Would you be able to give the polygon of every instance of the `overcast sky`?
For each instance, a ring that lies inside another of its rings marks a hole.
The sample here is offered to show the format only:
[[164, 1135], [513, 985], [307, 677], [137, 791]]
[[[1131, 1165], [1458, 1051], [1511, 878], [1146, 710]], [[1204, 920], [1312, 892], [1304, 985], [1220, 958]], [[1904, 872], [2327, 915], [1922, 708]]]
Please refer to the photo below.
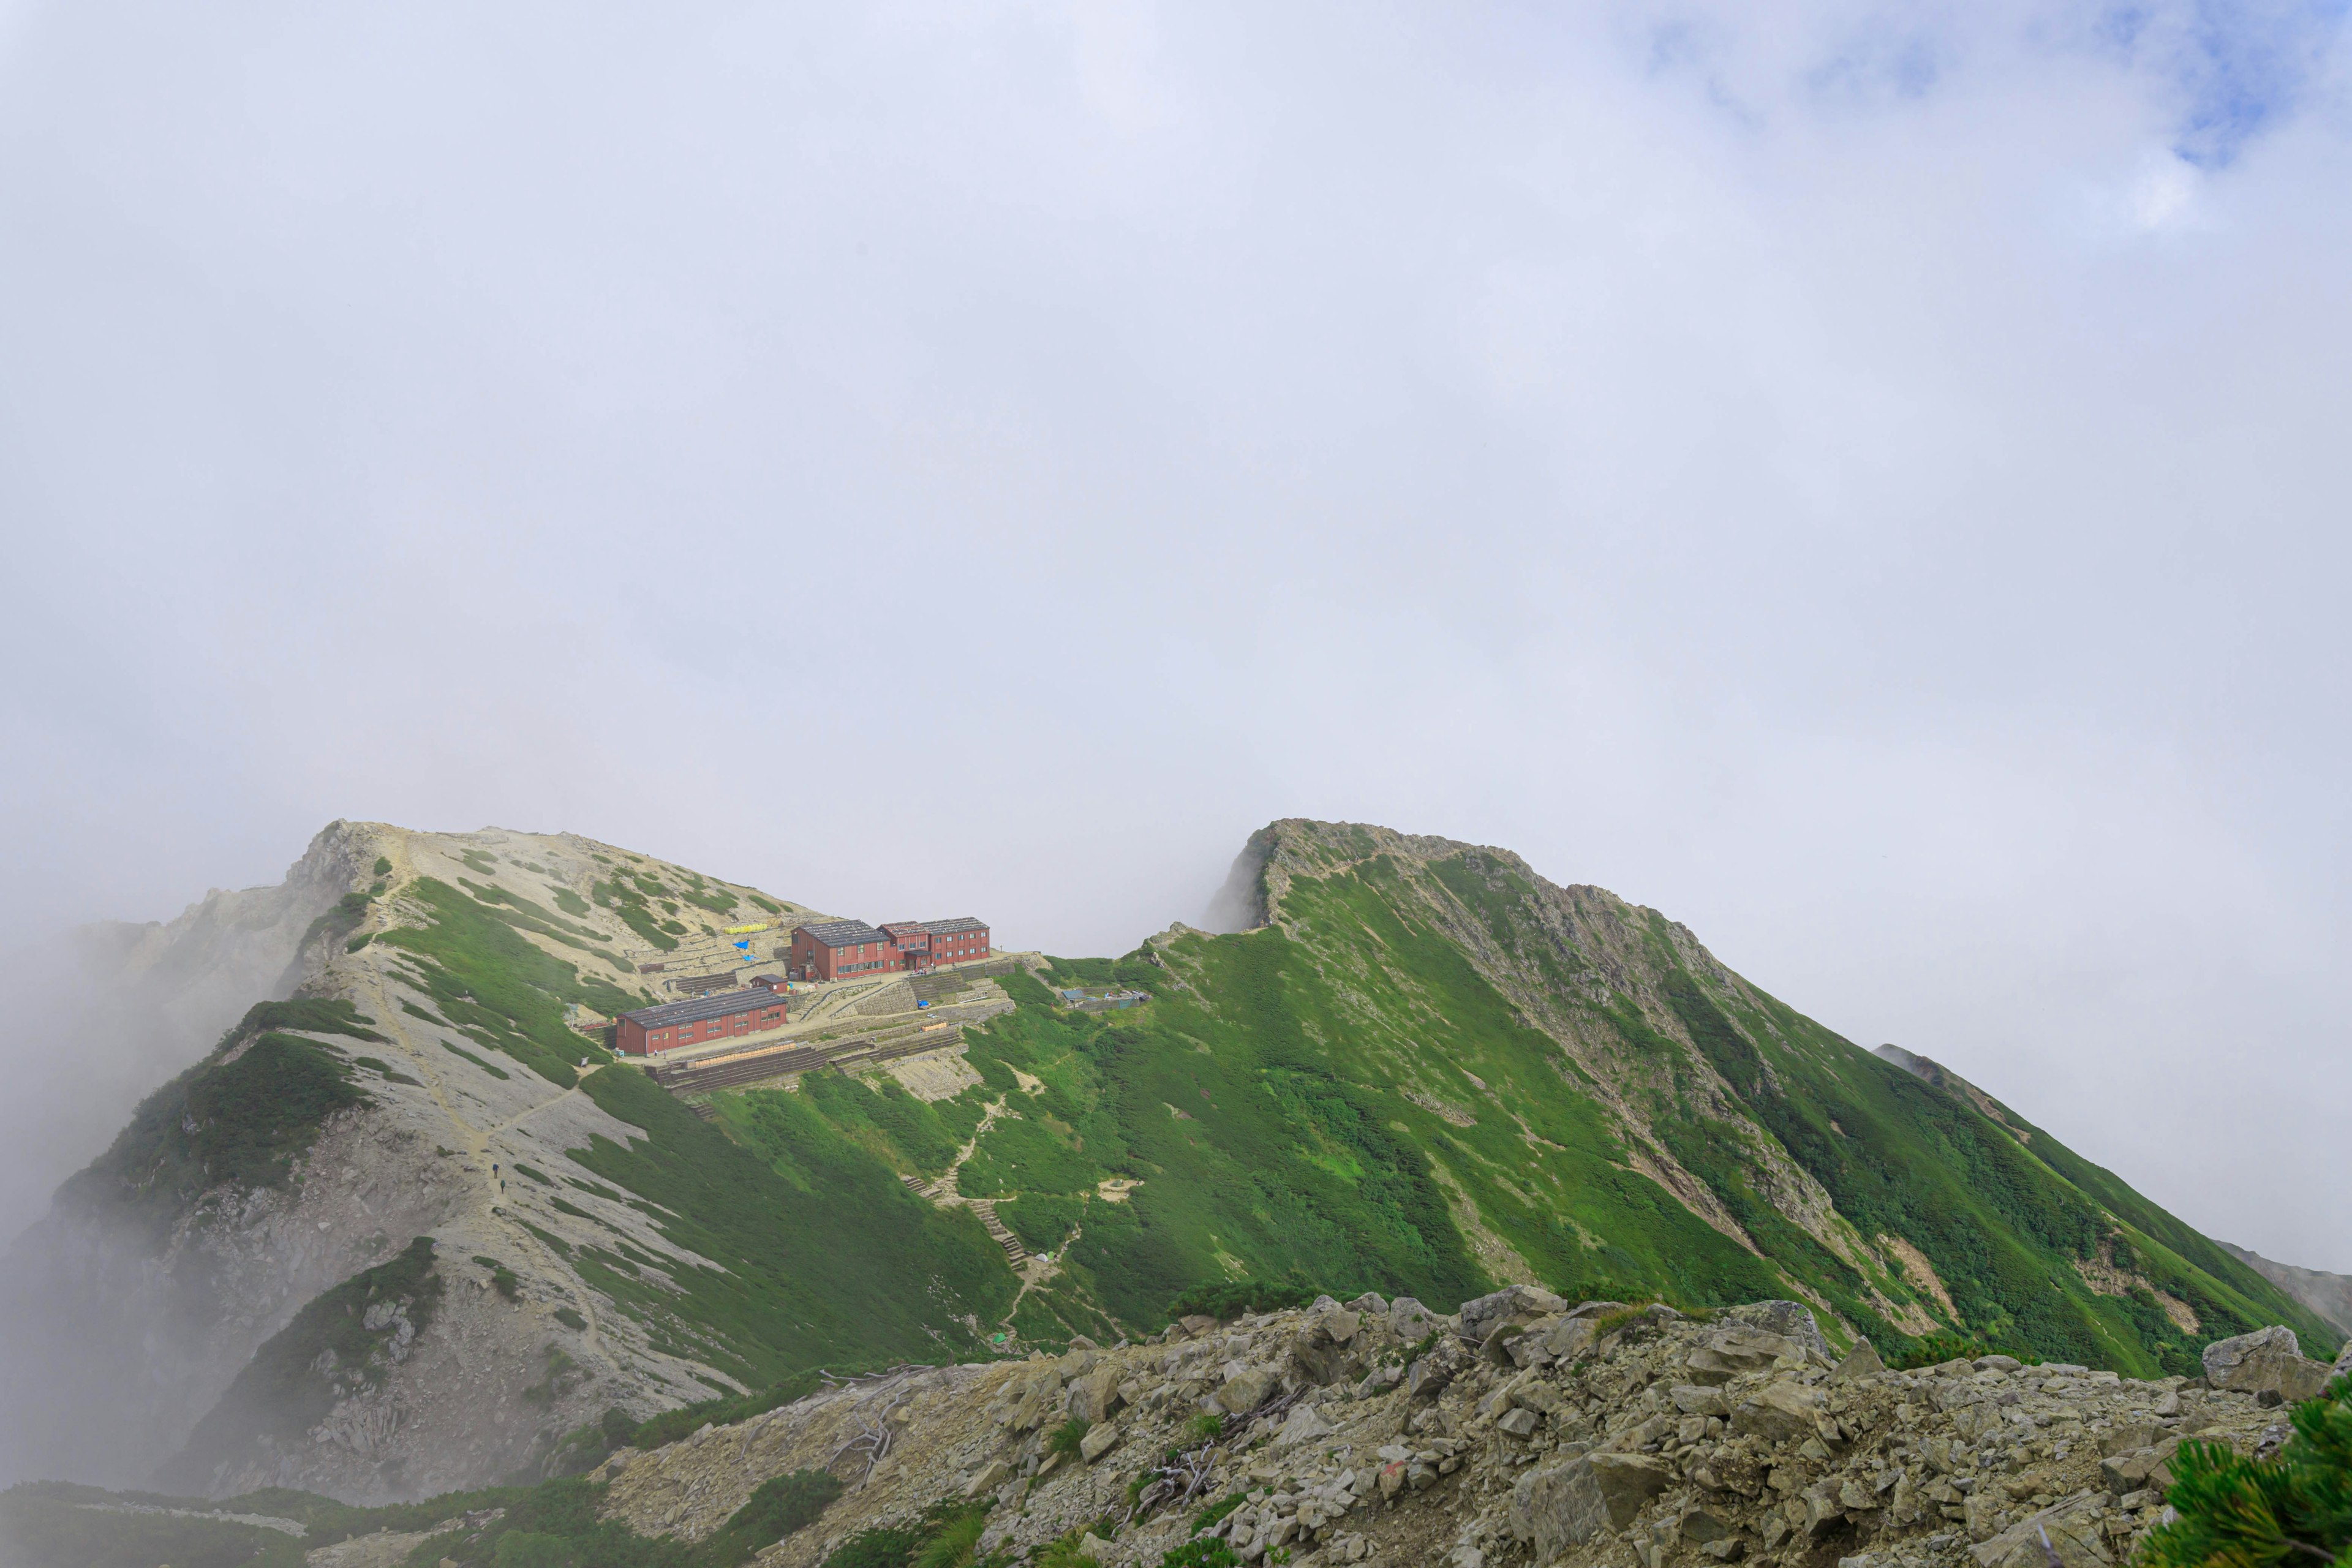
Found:
[[[0, 517], [13, 590], [0, 625], [0, 938], [102, 915], [167, 918], [207, 888], [273, 881], [329, 818], [585, 832], [866, 919], [980, 912], [1013, 945], [1112, 952], [1202, 909], [1248, 832], [1280, 815], [1356, 819], [1515, 847], [1556, 881], [1594, 881], [1688, 922], [1727, 963], [1864, 1045], [1891, 1040], [1948, 1062], [2208, 1231], [2303, 1264], [2352, 1271], [2352, 1024], [2346, 1019], [2347, 367], [2352, 367], [2352, 132], [2343, 3], [1520, 5], [124, 5], [0, 0]], [[3, 1132], [76, 1114], [15, 1095]]]

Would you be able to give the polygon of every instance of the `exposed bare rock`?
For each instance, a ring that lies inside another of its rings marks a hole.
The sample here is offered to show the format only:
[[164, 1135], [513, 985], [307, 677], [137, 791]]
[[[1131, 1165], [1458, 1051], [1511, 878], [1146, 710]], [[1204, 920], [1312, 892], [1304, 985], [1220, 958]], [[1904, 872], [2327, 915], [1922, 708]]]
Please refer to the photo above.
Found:
[[[1118, 1526], [1088, 1554], [1117, 1568], [1147, 1568], [1187, 1538], [1202, 1502], [1238, 1494], [1241, 1502], [1208, 1529], [1253, 1565], [1283, 1550], [1297, 1565], [1559, 1564], [1595, 1568], [1770, 1559], [1867, 1568], [2047, 1568], [2043, 1533], [2065, 1568], [2113, 1568], [2160, 1514], [2171, 1453], [2186, 1432], [2249, 1453], [2279, 1436], [2277, 1415], [2243, 1392], [2183, 1392], [2181, 1378], [2143, 1383], [2078, 1367], [2024, 1367], [2006, 1356], [1904, 1373], [1848, 1358], [1840, 1377], [1802, 1345], [1726, 1313], [1711, 1323], [1665, 1316], [1532, 1368], [1501, 1366], [1449, 1341], [1450, 1377], [1389, 1383], [1376, 1374], [1408, 1347], [1384, 1317], [1365, 1313], [1356, 1330], [1375, 1369], [1356, 1384], [1320, 1385], [1282, 1359], [1330, 1305], [1079, 1355], [1071, 1364], [1135, 1394], [1084, 1464], [1052, 1463], [1042, 1430], [1014, 1427], [999, 1415], [1060, 1393], [1054, 1362], [925, 1370], [828, 1391], [751, 1421], [607, 1464], [611, 1514], [639, 1531], [702, 1539], [770, 1475], [831, 1465], [851, 1486], [818, 1525], [761, 1555], [760, 1568], [809, 1568], [858, 1531], [910, 1518], [943, 1495], [997, 1496], [984, 1542], [1030, 1553], [1068, 1531]], [[1220, 1440], [1188, 1436], [1210, 1351], [1250, 1380]], [[1184, 1505], [1127, 1513], [1128, 1499], [1176, 1448], [1205, 1480]], [[887, 1407], [899, 1434], [891, 1458], [872, 1470], [836, 1458], [844, 1436]], [[1762, 1337], [1786, 1347], [1710, 1384], [1690, 1377], [1690, 1365]]]
[[2257, 1394], [2271, 1394], [2291, 1402], [2311, 1398], [2326, 1384], [2329, 1376], [2328, 1365], [2303, 1357], [2295, 1332], [2283, 1326], [2272, 1326], [2206, 1345], [2202, 1360], [2209, 1384], [2217, 1389]]

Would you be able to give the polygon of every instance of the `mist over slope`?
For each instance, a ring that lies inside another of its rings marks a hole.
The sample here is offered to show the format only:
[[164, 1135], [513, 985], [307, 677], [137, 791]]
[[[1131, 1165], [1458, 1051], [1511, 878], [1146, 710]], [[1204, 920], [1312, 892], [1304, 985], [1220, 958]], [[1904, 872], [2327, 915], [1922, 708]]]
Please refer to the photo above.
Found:
[[837, 1065], [659, 1081], [600, 1046], [603, 1018], [656, 997], [646, 969], [734, 965], [731, 927], [769, 944], [816, 912], [760, 890], [570, 835], [424, 834], [374, 824], [331, 824], [289, 881], [318, 911], [294, 940], [290, 987], [264, 983], [214, 1052], [152, 1097], [8, 1255], [0, 1373], [13, 1411], [6, 1469], [219, 1496], [285, 1485], [369, 1503], [586, 1468], [657, 1412], [766, 1389], [819, 1366], [973, 1359], [1158, 1329], [1180, 1292], [1235, 1279], [1414, 1295], [1442, 1310], [1509, 1282], [1539, 1282], [1569, 1297], [1713, 1303], [1802, 1298], [1838, 1342], [1949, 1334], [2133, 1374], [2190, 1369], [2206, 1341], [2279, 1321], [2316, 1351], [2342, 1338], [2259, 1273], [1967, 1085], [1862, 1052], [1720, 965], [1685, 928], [1597, 888], [1552, 886], [1507, 852], [1363, 826], [1287, 820], [1254, 836], [1222, 900], [1231, 934], [1174, 927], [1121, 959], [1029, 959], [920, 1015], [902, 982], [797, 1028], [836, 1044]]
[[444, 1489], [536, 1463], [571, 1429], [755, 1386], [819, 1360], [973, 1349], [971, 1313], [1013, 1290], [1001, 1255], [976, 1218], [926, 1206], [845, 1140], [818, 1138], [788, 1179], [779, 1154], [748, 1152], [635, 1072], [602, 1073], [601, 1018], [655, 999], [633, 962], [720, 942], [717, 927], [810, 910], [569, 835], [425, 835], [374, 824], [336, 823], [321, 833], [288, 885], [331, 889], [296, 937], [297, 995], [254, 979], [253, 1005], [202, 1060], [148, 1098], [109, 1149], [61, 1188], [48, 1215], [14, 1242], [0, 1274], [7, 1471], [219, 1491], [284, 1483], [372, 1500]]

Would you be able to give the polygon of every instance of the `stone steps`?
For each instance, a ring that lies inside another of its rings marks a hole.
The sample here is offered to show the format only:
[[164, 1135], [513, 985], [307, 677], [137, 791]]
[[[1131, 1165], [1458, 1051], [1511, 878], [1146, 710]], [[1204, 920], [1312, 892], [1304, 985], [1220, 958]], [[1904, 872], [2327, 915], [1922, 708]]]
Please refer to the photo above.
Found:
[[[983, 1226], [1004, 1252], [1009, 1262], [1017, 1268], [1029, 1261], [1031, 1256], [1019, 1240], [995, 1215], [995, 1200], [975, 1200], [964, 1201], [982, 1219]], [[911, 1192], [940, 1206], [948, 1206], [948, 1197], [932, 1180], [914, 1175], [902, 1175], [901, 1181]]]

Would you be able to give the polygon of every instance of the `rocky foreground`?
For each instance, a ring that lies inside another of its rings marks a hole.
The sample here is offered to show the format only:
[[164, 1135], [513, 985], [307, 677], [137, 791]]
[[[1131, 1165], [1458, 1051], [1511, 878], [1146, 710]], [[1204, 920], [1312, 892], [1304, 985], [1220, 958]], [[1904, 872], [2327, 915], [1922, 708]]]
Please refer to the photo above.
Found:
[[2292, 1331], [2275, 1328], [2208, 1347], [2205, 1378], [2141, 1382], [2072, 1365], [2025, 1366], [2004, 1355], [1894, 1373], [1865, 1344], [1834, 1359], [1810, 1310], [1770, 1301], [1698, 1316], [1594, 1301], [1572, 1306], [1539, 1289], [1516, 1286], [1444, 1316], [1375, 1295], [1222, 1323], [1191, 1317], [1150, 1342], [1100, 1349], [1081, 1342], [1060, 1359], [908, 1370], [845, 1385], [654, 1451], [621, 1450], [605, 1462], [606, 1513], [640, 1533], [698, 1540], [719, 1528], [763, 1479], [795, 1469], [831, 1468], [850, 1485], [820, 1521], [759, 1554], [762, 1568], [814, 1566], [857, 1531], [909, 1518], [945, 1495], [995, 1497], [983, 1548], [1029, 1553], [1074, 1531], [1099, 1562], [1152, 1566], [1194, 1534], [1199, 1519], [1244, 1563], [1493, 1565], [1533, 1562], [1659, 1568], [1670, 1562], [2045, 1568], [2053, 1550], [2067, 1568], [2117, 1563], [2161, 1516], [2171, 1454], [2189, 1436], [2262, 1454], [2289, 1438], [2282, 1403], [2315, 1394], [2332, 1369], [2301, 1356]]

